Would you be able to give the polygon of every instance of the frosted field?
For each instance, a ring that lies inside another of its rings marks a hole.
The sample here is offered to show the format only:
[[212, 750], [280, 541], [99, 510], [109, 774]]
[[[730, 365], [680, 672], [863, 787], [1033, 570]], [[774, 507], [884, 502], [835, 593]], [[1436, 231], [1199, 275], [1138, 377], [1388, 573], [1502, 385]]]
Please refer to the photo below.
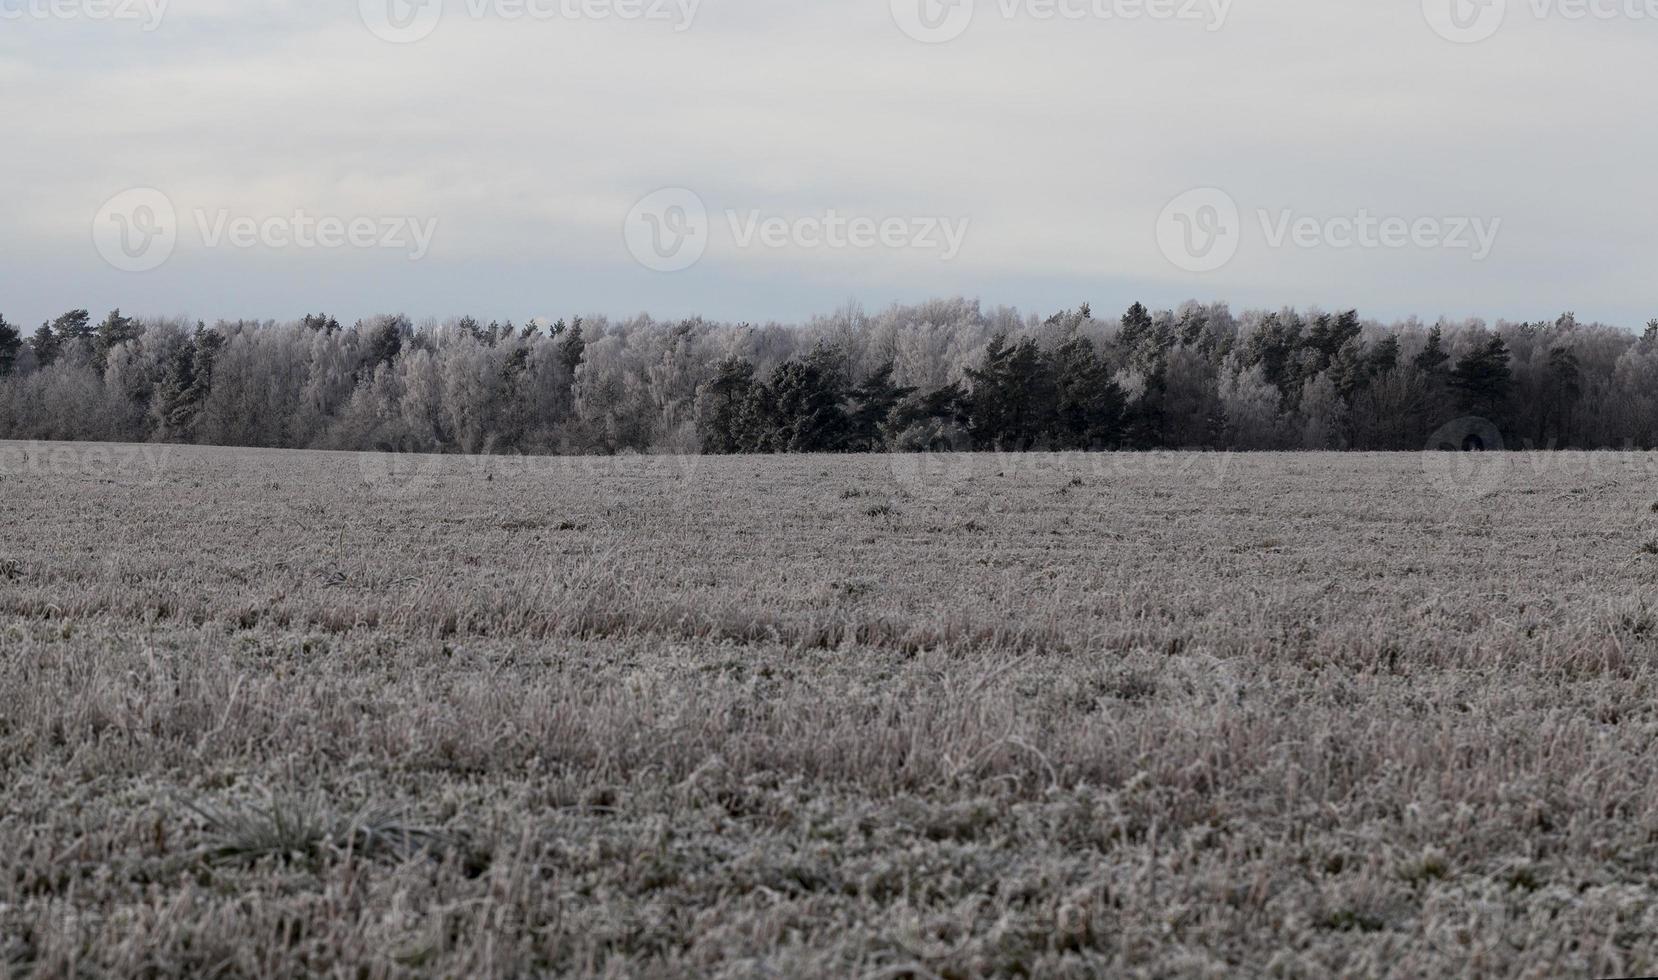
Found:
[[754, 977], [1608, 975], [1658, 972], [1658, 675], [1658, 458], [1636, 454], [1255, 455], [477, 459], [0, 442], [0, 964], [12, 975], [106, 972], [377, 976], [548, 973]]

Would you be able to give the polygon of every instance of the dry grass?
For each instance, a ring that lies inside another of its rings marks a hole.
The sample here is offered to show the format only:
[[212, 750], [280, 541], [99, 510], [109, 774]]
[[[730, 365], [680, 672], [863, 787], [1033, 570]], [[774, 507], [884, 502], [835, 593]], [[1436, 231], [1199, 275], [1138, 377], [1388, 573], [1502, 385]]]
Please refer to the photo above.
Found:
[[666, 460], [365, 460], [352, 455], [177, 449], [122, 471], [76, 447], [10, 446], [0, 480], [0, 973], [168, 975], [1050, 976], [1615, 975], [1658, 971], [1658, 672], [1653, 460], [1635, 455], [1516, 457], [1485, 498], [1443, 497], [1444, 475], [1415, 456], [806, 458]]

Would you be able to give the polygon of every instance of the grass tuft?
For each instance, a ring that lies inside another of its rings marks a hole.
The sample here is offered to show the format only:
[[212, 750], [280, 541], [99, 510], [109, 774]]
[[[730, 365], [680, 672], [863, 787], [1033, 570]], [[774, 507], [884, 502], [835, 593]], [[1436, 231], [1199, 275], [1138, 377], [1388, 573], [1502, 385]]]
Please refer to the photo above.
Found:
[[423, 854], [436, 857], [460, 844], [456, 835], [411, 824], [389, 808], [369, 807], [347, 814], [334, 813], [319, 797], [286, 797], [273, 794], [262, 801], [246, 801], [222, 805], [182, 800], [182, 806], [200, 820], [208, 840], [206, 855], [217, 862], [252, 864], [268, 859], [289, 863], [314, 862], [350, 853], [369, 859], [405, 860]]

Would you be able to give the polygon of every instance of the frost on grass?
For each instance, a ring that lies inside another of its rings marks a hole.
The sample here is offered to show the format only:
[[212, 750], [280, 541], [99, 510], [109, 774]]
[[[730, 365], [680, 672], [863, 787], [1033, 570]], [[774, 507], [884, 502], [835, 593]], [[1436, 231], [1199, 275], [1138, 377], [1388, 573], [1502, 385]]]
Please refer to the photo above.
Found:
[[1411, 456], [1237, 457], [1222, 486], [1196, 486], [1181, 469], [1049, 456], [1027, 469], [1004, 457], [949, 495], [917, 491], [878, 459], [709, 459], [671, 507], [627, 461], [575, 478], [563, 469], [492, 474], [449, 461], [421, 495], [372, 496], [349, 456], [180, 449], [164, 483], [133, 486], [67, 476], [8, 477], [0, 597], [0, 972], [16, 975], [1205, 976], [1634, 975], [1658, 971], [1655, 643], [1658, 517], [1640, 461], [1517, 462], [1516, 481], [1479, 500], [1445, 502]]

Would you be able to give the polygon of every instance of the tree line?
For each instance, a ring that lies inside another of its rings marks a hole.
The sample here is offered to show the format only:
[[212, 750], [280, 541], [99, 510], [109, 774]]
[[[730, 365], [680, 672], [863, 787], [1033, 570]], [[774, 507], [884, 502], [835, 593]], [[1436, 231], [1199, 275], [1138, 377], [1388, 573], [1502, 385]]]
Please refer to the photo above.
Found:
[[1487, 420], [1510, 448], [1658, 447], [1658, 319], [1640, 334], [1563, 315], [1541, 322], [1375, 323], [1352, 311], [1257, 310], [1235, 315], [1224, 305], [1193, 303], [1158, 312], [1136, 303], [1120, 316], [1096, 317], [1088, 305], [1041, 318], [954, 298], [869, 314], [854, 305], [796, 326], [592, 317], [517, 325], [469, 318], [416, 325], [401, 315], [378, 316], [346, 326], [324, 313], [290, 321], [187, 322], [72, 310], [27, 333], [0, 317], [0, 438], [175, 442], [249, 446], [440, 452], [553, 453], [685, 452], [746, 453], [990, 450], [1291, 449], [1416, 450], [1432, 446], [1447, 424], [1466, 416]]

